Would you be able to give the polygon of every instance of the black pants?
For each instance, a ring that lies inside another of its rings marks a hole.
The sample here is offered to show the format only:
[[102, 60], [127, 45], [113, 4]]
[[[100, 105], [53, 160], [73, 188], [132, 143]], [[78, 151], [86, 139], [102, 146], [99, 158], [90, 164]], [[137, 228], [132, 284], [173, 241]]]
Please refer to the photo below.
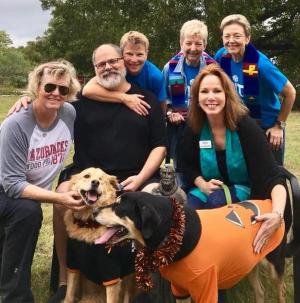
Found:
[[27, 199], [15, 199], [9, 198], [0, 188], [0, 278], [0, 303], [30, 303], [34, 302], [31, 290], [31, 267], [34, 253], [42, 221], [42, 210], [39, 202]]

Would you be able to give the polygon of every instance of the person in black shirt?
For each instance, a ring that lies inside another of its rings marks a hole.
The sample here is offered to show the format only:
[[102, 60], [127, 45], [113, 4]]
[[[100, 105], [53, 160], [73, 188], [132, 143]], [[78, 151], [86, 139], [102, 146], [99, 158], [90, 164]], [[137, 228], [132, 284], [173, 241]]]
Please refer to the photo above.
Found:
[[[72, 103], [76, 110], [76, 118], [74, 128], [74, 141], [75, 151], [70, 175], [79, 172], [88, 167], [99, 167], [109, 174], [116, 176], [124, 191], [133, 191], [140, 190], [149, 183], [157, 182], [159, 177], [159, 168], [165, 156], [166, 150], [166, 136], [164, 116], [161, 108], [154, 94], [126, 81], [126, 71], [120, 47], [110, 44], [104, 44], [95, 49], [93, 56], [93, 61], [97, 81], [109, 91], [116, 91], [131, 94], [139, 94], [145, 96], [144, 100], [150, 105], [149, 114], [145, 116], [139, 115], [123, 104], [114, 102], [98, 102], [80, 95], [78, 101]], [[68, 267], [73, 269], [78, 268], [90, 279], [97, 283], [109, 283], [129, 273], [133, 266], [134, 258], [130, 257], [130, 249], [129, 245], [120, 250], [116, 248], [113, 254], [108, 255], [104, 245], [90, 245], [70, 239], [68, 246]], [[54, 228], [56, 249], [60, 266], [60, 285], [66, 284], [66, 232], [62, 219], [64, 210], [56, 208], [54, 214], [55, 223]], [[71, 253], [80, 251], [86, 257], [84, 262]], [[64, 182], [60, 185], [59, 190], [65, 191], [68, 183]]]

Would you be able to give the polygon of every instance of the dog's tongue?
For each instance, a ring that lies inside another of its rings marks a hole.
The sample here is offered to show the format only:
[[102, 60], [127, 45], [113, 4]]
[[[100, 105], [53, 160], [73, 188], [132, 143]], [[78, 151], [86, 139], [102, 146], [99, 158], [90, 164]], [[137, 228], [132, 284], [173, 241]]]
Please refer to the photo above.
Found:
[[91, 201], [96, 202], [97, 198], [97, 194], [93, 191], [89, 191], [87, 192], [88, 200]]
[[117, 228], [113, 227], [111, 228], [109, 228], [100, 238], [96, 239], [94, 243], [97, 244], [103, 244], [107, 242], [118, 230]]

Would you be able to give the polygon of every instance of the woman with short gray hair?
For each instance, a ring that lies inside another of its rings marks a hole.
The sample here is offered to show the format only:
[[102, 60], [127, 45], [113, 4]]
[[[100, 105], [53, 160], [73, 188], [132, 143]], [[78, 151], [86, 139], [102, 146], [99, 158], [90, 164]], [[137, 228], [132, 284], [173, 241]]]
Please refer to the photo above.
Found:
[[[284, 152], [284, 137], [286, 121], [294, 103], [296, 95], [295, 89], [291, 83], [265, 55], [259, 51], [250, 43], [251, 35], [251, 29], [250, 24], [245, 16], [238, 14], [234, 14], [228, 16], [223, 19], [220, 26], [224, 47], [218, 50], [215, 57], [216, 60], [229, 76], [234, 83], [237, 91], [246, 106], [248, 107], [251, 117], [255, 119], [267, 135], [275, 157], [279, 164], [283, 166]], [[283, 97], [281, 102], [279, 95]]]

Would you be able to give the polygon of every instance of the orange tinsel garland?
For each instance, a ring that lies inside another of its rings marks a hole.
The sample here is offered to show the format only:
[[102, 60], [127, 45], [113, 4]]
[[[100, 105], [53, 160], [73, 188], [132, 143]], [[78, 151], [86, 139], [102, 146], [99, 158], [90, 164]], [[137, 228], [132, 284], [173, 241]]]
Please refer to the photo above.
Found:
[[150, 273], [157, 271], [159, 267], [168, 265], [173, 262], [174, 257], [179, 250], [182, 244], [183, 236], [185, 229], [185, 219], [186, 219], [182, 204], [177, 201], [173, 198], [170, 199], [173, 205], [173, 216], [172, 216], [174, 224], [171, 228], [168, 236], [156, 250], [151, 251], [145, 247], [139, 250], [138, 251], [135, 260], [136, 281], [138, 287], [148, 291], [153, 287], [153, 284]]

